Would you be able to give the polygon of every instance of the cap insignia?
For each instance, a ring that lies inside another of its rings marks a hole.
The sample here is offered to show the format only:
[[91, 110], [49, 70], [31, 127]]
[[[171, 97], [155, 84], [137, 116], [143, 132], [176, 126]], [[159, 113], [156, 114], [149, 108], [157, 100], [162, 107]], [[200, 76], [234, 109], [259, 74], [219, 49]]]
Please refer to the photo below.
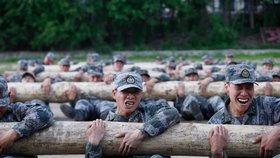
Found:
[[250, 74], [248, 70], [247, 69], [243, 69], [245, 70], [242, 70], [241, 75], [242, 77], [247, 78], [251, 75]]
[[126, 82], [130, 84], [134, 84], [135, 82], [135, 80], [133, 76], [129, 76], [126, 78]]

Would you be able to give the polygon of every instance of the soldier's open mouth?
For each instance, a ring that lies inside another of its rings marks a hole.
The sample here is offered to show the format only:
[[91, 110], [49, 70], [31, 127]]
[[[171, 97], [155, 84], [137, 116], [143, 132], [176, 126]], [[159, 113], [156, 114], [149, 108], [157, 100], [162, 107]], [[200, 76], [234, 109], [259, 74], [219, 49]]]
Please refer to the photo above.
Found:
[[246, 99], [238, 99], [238, 102], [242, 104], [246, 104], [249, 100], [248, 98]]

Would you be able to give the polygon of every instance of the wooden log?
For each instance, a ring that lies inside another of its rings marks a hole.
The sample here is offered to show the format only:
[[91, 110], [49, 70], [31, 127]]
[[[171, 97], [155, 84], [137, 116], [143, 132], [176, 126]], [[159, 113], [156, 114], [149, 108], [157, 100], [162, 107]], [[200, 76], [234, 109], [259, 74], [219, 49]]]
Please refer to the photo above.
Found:
[[[60, 66], [61, 65], [44, 65], [45, 71], [52, 71], [57, 72], [61, 71]], [[74, 70], [86, 64], [84, 63], [79, 63], [81, 64], [72, 65], [70, 66], [70, 70]], [[34, 70], [36, 67], [30, 67], [32, 66], [28, 67], [28, 71], [30, 71], [30, 72]]]
[[[127, 70], [134, 66], [138, 66], [142, 68], [143, 69], [151, 70], [153, 68], [165, 68], [165, 65], [161, 65], [151, 62], [139, 62], [132, 64], [128, 64], [124, 65], [124, 70]], [[45, 71], [54, 71], [59, 72], [60, 70], [60, 69], [59, 65], [44, 65], [45, 69]], [[208, 69], [214, 66], [217, 67], [221, 68], [221, 69], [225, 67], [225, 65], [203, 65], [204, 70], [205, 69]], [[112, 72], [113, 70], [113, 66], [111, 65], [107, 65], [109, 66], [104, 66], [103, 70], [105, 71], [103, 72]], [[79, 67], [84, 65], [86, 64], [78, 64], [76, 65], [71, 65], [70, 70], [74, 70]], [[183, 70], [188, 68], [190, 67], [194, 67], [191, 65], [185, 65], [184, 67], [183, 65]], [[35, 67], [29, 67], [28, 71], [33, 71]]]
[[[55, 78], [59, 76], [59, 78], [60, 78], [64, 81], [71, 82], [75, 82], [75, 76], [78, 75], [79, 72], [60, 72], [50, 71], [48, 72], [44, 72], [40, 73], [36, 76], [36, 80], [37, 82], [41, 82], [45, 79], [49, 77]], [[88, 78], [87, 73], [84, 73], [82, 77], [82, 80], [80, 81], [87, 82], [88, 80]]]
[[[66, 154], [84, 154], [86, 142], [85, 134], [85, 129], [89, 122], [70, 122], [57, 122], [51, 127], [34, 134], [28, 138], [21, 139], [15, 143], [8, 153], [19, 154], [41, 155]], [[208, 133], [215, 125], [188, 123], [180, 123], [168, 129], [165, 133], [153, 138], [146, 139], [132, 154], [154, 154], [156, 153], [166, 155], [208, 156], [210, 149], [208, 138]], [[252, 140], [258, 135], [266, 133], [280, 126], [260, 126], [238, 125], [223, 125], [229, 130], [229, 141], [226, 147], [226, 151], [229, 156], [250, 157], [258, 157], [259, 144], [252, 144]], [[115, 138], [115, 136], [118, 132], [137, 129], [143, 124], [139, 123], [107, 122], [106, 122], [106, 132], [104, 138], [101, 143], [105, 155], [119, 155], [118, 151], [122, 138]], [[7, 130], [15, 123], [0, 123], [0, 130]], [[277, 153], [280, 153], [280, 143], [277, 149]]]
[[[21, 102], [33, 99], [39, 99], [44, 101], [53, 102], [67, 102], [69, 101], [66, 94], [68, 90], [73, 83], [77, 88], [78, 93], [76, 99], [87, 98], [91, 96], [96, 96], [104, 99], [113, 100], [111, 93], [112, 89], [113, 89], [113, 85], [108, 85], [104, 83], [80, 82], [60, 82], [52, 85], [51, 91], [50, 95], [45, 95], [41, 87], [41, 83], [8, 83], [8, 87], [15, 87], [16, 91], [16, 101], [21, 101]], [[144, 93], [143, 97], [146, 98], [157, 99], [164, 98], [168, 100], [174, 100], [176, 97], [176, 86], [178, 83], [178, 81], [169, 81], [155, 84], [153, 91], [150, 93], [146, 93], [146, 87], [144, 87]], [[218, 95], [219, 96], [225, 95], [224, 88], [224, 82], [214, 82], [209, 84], [204, 94], [201, 93], [198, 82], [192, 81], [194, 82], [183, 82], [185, 86], [185, 93], [190, 94], [199, 95], [207, 97]], [[272, 96], [280, 97], [280, 82], [271, 82], [272, 86]], [[263, 88], [265, 86], [265, 82], [260, 82], [259, 85], [255, 85], [255, 95], [264, 95]]]

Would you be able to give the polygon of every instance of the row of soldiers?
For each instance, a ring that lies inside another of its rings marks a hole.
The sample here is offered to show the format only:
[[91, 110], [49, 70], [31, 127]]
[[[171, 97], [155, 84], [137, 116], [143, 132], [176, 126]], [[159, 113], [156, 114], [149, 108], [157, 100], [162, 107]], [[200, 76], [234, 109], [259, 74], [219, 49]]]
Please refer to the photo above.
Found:
[[[128, 72], [118, 73], [124, 70], [123, 69], [126, 59], [123, 55], [114, 56], [114, 65], [116, 74], [103, 74], [102, 65], [98, 59], [99, 55], [95, 53], [87, 55], [90, 57], [98, 57], [93, 61], [77, 69], [81, 74], [86, 72], [90, 78], [96, 78], [88, 81], [97, 82], [105, 82], [110, 85], [114, 80], [114, 88], [112, 95], [116, 102], [101, 99], [94, 96], [86, 99], [75, 100], [75, 86], [69, 90], [69, 98], [73, 100], [71, 107], [65, 104], [61, 105], [61, 109], [65, 115], [76, 120], [95, 120], [87, 129], [87, 134], [88, 141], [86, 157], [100, 157], [102, 154], [102, 149], [99, 144], [104, 134], [105, 128], [102, 120], [128, 122], [146, 122], [141, 129], [122, 134], [118, 137], [124, 137], [122, 145], [120, 147], [120, 152], [125, 155], [129, 154], [146, 138], [158, 135], [166, 129], [179, 121], [179, 111], [184, 119], [189, 120], [195, 119], [197, 120], [210, 119], [208, 123], [217, 123], [222, 124], [226, 123], [235, 124], [249, 124], [272, 125], [279, 122], [279, 107], [277, 98], [265, 97], [255, 100], [252, 90], [256, 81], [255, 71], [252, 67], [245, 64], [239, 64], [231, 62], [224, 73], [214, 74], [199, 81], [202, 93], [210, 82], [224, 78], [226, 82], [225, 87], [227, 94], [224, 101], [222, 97], [216, 96], [210, 99], [185, 93], [183, 83], [179, 83], [177, 89], [177, 97], [173, 107], [169, 106], [166, 100], [162, 99], [158, 100], [150, 99], [141, 99], [144, 83], [148, 92], [152, 91], [154, 84], [180, 78], [179, 71], [185, 63], [183, 62], [174, 67], [174, 60], [169, 60], [166, 64], [165, 69], [155, 69], [164, 73], [156, 77], [151, 77], [147, 71], [133, 66]], [[218, 126], [210, 132], [209, 138], [211, 145], [211, 153], [216, 156], [227, 156], [223, 150], [226, 144], [227, 136], [227, 130], [222, 126]], [[260, 147], [260, 156], [269, 157], [277, 153], [273, 153], [277, 148], [270, 147], [277, 144], [279, 136], [279, 128], [277, 132], [273, 131], [273, 135], [264, 137], [275, 144], [265, 144], [266, 148]], [[196, 81], [200, 79], [197, 68], [190, 67], [184, 71], [183, 81]], [[48, 83], [60, 82], [55, 78], [48, 78]], [[26, 71], [24, 76], [29, 73], [36, 82], [36, 76]], [[64, 58], [60, 62], [62, 67], [66, 60]], [[268, 113], [273, 114], [273, 118], [268, 118]], [[46, 88], [46, 94], [50, 89]], [[39, 105], [36, 101], [33, 105]], [[255, 140], [257, 142], [262, 140]], [[255, 115], [250, 114], [255, 113]], [[161, 157], [160, 155], [155, 155]]]

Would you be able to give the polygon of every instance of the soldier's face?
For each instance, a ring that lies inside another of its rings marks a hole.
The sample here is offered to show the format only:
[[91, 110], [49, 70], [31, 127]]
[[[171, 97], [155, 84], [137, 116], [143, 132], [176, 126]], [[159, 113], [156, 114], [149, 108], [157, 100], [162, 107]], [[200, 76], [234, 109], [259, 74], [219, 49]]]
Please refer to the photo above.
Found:
[[226, 83], [225, 86], [225, 90], [227, 93], [230, 99], [230, 106], [229, 106], [231, 114], [232, 114], [235, 116], [243, 116], [243, 115], [247, 110], [252, 102], [254, 95], [254, 84], [252, 83], [236, 84]]
[[70, 65], [62, 65], [61, 67], [61, 71], [64, 72], [69, 72], [70, 68]]
[[121, 72], [123, 70], [124, 64], [124, 63], [120, 61], [116, 61], [115, 63], [114, 61], [114, 71], [117, 72]]
[[6, 112], [7, 111], [7, 107], [5, 106], [0, 106], [0, 118], [2, 118]]
[[31, 76], [27, 75], [22, 78], [22, 83], [31, 83], [35, 82], [34, 78]]
[[263, 66], [265, 71], [266, 70], [272, 70], [273, 69], [273, 65], [271, 64], [265, 64]]
[[117, 112], [117, 114], [125, 117], [129, 117], [137, 108], [139, 106], [142, 95], [142, 91], [136, 88], [128, 88], [122, 91], [117, 91], [115, 88], [112, 92], [113, 94], [113, 98], [116, 100], [117, 106], [116, 114]]
[[150, 78], [146, 75], [141, 75], [143, 82], [145, 82], [149, 81]]
[[198, 81], [199, 79], [198, 75], [196, 74], [192, 74], [185, 76], [184, 80], [187, 81]]
[[102, 80], [103, 80], [101, 76], [89, 76], [88, 78], [89, 82], [102, 82]]

